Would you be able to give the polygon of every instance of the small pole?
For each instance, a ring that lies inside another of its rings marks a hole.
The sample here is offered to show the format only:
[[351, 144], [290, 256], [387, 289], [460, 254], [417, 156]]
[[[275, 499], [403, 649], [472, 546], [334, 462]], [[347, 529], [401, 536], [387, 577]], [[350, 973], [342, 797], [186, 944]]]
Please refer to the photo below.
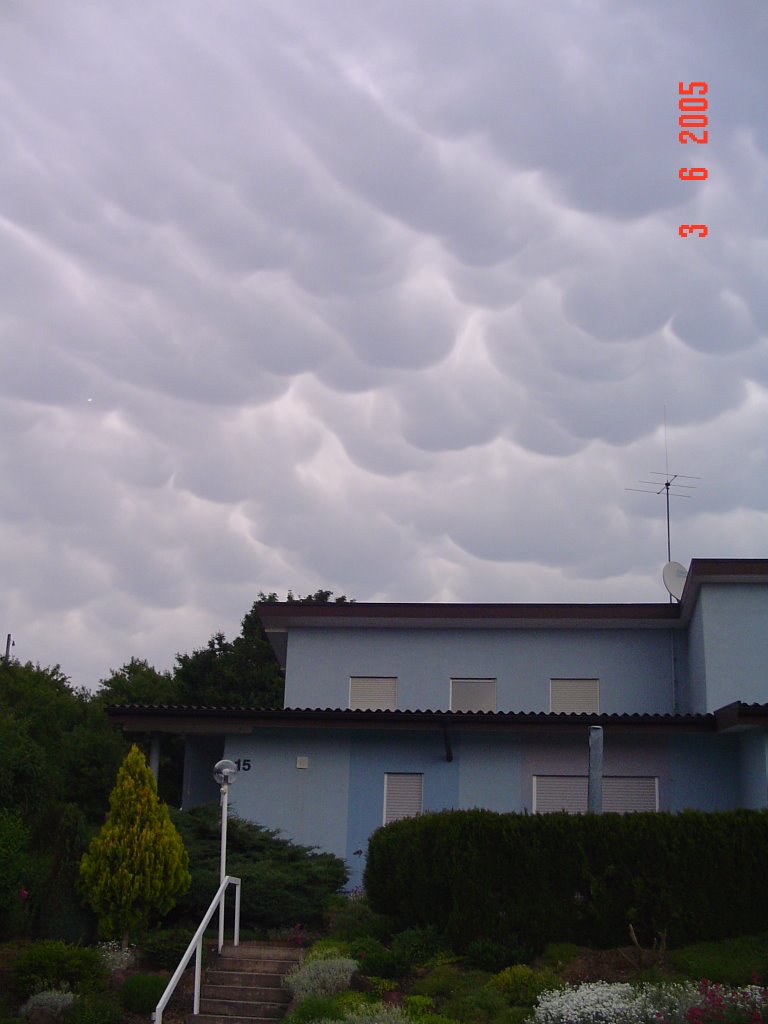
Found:
[[[225, 781], [221, 786], [221, 840], [220, 863], [220, 887], [226, 876], [226, 854], [227, 832], [228, 802], [228, 785]], [[223, 948], [224, 938], [225, 904], [225, 894], [222, 892], [219, 908], [219, 923], [218, 952]]]
[[12, 634], [8, 632], [6, 641], [5, 658], [5, 663], [8, 664], [10, 660], [10, 651], [13, 644], [12, 638]]
[[599, 726], [589, 726], [589, 764], [588, 787], [588, 813], [602, 814], [603, 746], [603, 728]]

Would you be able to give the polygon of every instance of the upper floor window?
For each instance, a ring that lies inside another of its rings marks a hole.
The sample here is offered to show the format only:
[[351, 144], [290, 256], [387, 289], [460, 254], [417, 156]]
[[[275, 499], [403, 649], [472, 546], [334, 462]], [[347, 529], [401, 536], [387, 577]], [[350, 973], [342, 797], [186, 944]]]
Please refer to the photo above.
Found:
[[385, 824], [402, 818], [421, 814], [423, 809], [423, 773], [385, 773], [384, 788], [384, 808], [383, 823]]
[[354, 710], [397, 710], [397, 677], [350, 677], [349, 709]]
[[451, 678], [450, 710], [456, 712], [496, 712], [496, 679], [490, 678]]
[[594, 678], [552, 678], [550, 682], [550, 711], [558, 713], [599, 713], [599, 680]]

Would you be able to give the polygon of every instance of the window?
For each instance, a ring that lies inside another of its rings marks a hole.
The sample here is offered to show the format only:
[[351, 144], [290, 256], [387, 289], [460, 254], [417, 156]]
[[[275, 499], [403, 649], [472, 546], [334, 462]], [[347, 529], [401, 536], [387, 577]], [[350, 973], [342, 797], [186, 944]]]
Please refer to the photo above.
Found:
[[403, 818], [417, 815], [422, 813], [423, 805], [423, 773], [385, 773], [384, 790], [384, 810], [383, 823], [386, 824]]
[[[571, 813], [586, 813], [588, 805], [588, 776], [533, 776], [533, 809], [535, 813], [548, 813], [560, 811]], [[658, 777], [635, 777], [603, 776], [603, 811], [624, 813], [642, 811], [658, 811]]]
[[558, 713], [599, 713], [599, 680], [592, 678], [577, 678], [573, 679], [553, 678], [550, 682], [550, 711]]
[[450, 710], [456, 712], [496, 712], [496, 679], [451, 678]]
[[351, 677], [350, 684], [349, 708], [353, 710], [395, 710], [397, 706], [397, 677]]

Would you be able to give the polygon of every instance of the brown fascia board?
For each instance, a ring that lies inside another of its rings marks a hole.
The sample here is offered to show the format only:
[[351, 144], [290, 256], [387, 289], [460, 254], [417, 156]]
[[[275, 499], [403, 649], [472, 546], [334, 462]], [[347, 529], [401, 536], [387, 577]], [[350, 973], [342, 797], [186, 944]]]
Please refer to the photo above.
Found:
[[748, 728], [763, 727], [768, 726], [768, 704], [747, 704], [739, 701], [735, 701], [714, 711], [718, 731], [736, 730], [741, 731]]
[[250, 733], [261, 728], [380, 729], [403, 731], [420, 731], [436, 728], [467, 729], [481, 731], [535, 731], [579, 732], [591, 725], [601, 725], [609, 731], [716, 731], [716, 715], [615, 714], [563, 714], [543, 712], [505, 712], [387, 711], [354, 711], [346, 709], [291, 709], [201, 708], [161, 706], [111, 706], [106, 711], [111, 720], [128, 732], [218, 733]]

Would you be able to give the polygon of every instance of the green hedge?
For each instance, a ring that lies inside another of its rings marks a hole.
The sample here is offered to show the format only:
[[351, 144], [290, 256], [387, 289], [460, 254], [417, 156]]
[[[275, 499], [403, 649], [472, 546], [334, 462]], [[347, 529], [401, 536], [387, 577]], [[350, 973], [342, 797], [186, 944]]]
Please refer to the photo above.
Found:
[[463, 951], [472, 940], [489, 939], [514, 948], [540, 949], [549, 941], [571, 941], [596, 947], [627, 945], [631, 922], [641, 942], [649, 943], [664, 931], [671, 946], [761, 931], [768, 916], [768, 887], [764, 884], [768, 834], [768, 811], [697, 812], [584, 815], [521, 815], [474, 810], [445, 812], [404, 819], [377, 830], [370, 839], [364, 884], [372, 909], [394, 916], [400, 927], [435, 925], [455, 948]]

